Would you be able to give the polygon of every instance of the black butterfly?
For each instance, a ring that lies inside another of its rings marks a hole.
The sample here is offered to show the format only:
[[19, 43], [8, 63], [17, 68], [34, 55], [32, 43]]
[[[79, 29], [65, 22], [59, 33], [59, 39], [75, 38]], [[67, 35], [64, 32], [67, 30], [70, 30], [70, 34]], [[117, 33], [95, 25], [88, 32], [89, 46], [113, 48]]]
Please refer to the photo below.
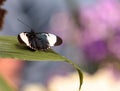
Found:
[[[28, 47], [33, 50], [46, 50], [52, 47], [53, 46], [57, 46], [61, 44], [62, 44], [62, 40], [59, 36], [49, 33], [41, 32], [43, 33], [38, 33], [34, 32], [31, 28], [31, 32], [23, 32], [19, 34], [18, 35], [18, 41], [22, 44], [26, 45]], [[19, 21], [21, 22], [20, 19]], [[28, 24], [27, 26], [29, 27]]]
[[45, 32], [41, 33], [36, 33], [33, 31], [29, 32], [23, 32], [18, 35], [18, 40], [20, 43], [25, 45], [29, 47], [30, 49], [35, 50], [46, 50], [52, 47], [53, 46], [57, 46], [61, 44], [62, 44], [62, 39], [59, 37], [53, 34], [49, 33], [43, 33]]

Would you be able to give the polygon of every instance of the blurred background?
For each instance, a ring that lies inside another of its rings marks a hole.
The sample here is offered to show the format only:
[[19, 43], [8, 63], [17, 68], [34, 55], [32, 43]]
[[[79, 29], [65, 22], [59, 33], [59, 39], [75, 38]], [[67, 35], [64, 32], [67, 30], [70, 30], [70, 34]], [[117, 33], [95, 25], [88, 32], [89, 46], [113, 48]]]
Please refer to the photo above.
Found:
[[[30, 29], [24, 25], [20, 23], [17, 19], [21, 19], [25, 23], [33, 28], [37, 32], [49, 32], [55, 34], [59, 36], [63, 39], [63, 44], [60, 46], [52, 48], [54, 50], [62, 55], [63, 55], [70, 59], [74, 62], [79, 65], [83, 73], [84, 77], [84, 81], [82, 86], [81, 91], [111, 91], [120, 91], [120, 85], [119, 87], [120, 81], [120, 0], [6, 0], [3, 5], [1, 4], [2, 0], [0, 2], [0, 19], [4, 24], [0, 23], [2, 27], [1, 28], [0, 35], [12, 35], [16, 36], [20, 33], [26, 31], [30, 31]], [[79, 81], [78, 74], [72, 66], [66, 63], [62, 62], [46, 62], [48, 61], [43, 62], [31, 61], [27, 62], [23, 61], [17, 61], [13, 59], [0, 59], [0, 72], [10, 85], [19, 91], [77, 91], [79, 86]], [[1, 13], [2, 9], [4, 12]]]

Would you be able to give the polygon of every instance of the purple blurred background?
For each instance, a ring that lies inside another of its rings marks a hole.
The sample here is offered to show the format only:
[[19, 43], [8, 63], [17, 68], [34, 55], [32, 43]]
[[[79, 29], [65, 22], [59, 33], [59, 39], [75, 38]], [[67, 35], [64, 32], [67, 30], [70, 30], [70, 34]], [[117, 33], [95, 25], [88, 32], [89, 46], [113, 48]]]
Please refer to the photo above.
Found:
[[[44, 32], [50, 32], [59, 35], [63, 40], [64, 41], [62, 45], [58, 47], [52, 48], [56, 51], [62, 55], [63, 55], [67, 57], [79, 65], [83, 71], [88, 73], [92, 75], [96, 73], [97, 71], [103, 67], [107, 67], [110, 63], [112, 65], [112, 69], [114, 76], [118, 78], [119, 76], [120, 66], [119, 68], [120, 60], [120, 1], [118, 0], [15, 0], [17, 1], [11, 0], [7, 0], [4, 5], [5, 6], [2, 7], [6, 9], [8, 13], [6, 14], [4, 26], [2, 31], [0, 31], [0, 35], [15, 35], [15, 36], [19, 33], [25, 31], [30, 31], [26, 26], [20, 23], [17, 19], [18, 18], [25, 22], [27, 24], [31, 26], [35, 31]], [[75, 71], [73, 67], [70, 65], [66, 63], [52, 62], [35, 62], [31, 61], [33, 62], [24, 62], [24, 67], [22, 71], [22, 79], [20, 83], [20, 87], [30, 83], [39, 83], [47, 86], [47, 82], [55, 75], [61, 75], [65, 76], [71, 72]]]

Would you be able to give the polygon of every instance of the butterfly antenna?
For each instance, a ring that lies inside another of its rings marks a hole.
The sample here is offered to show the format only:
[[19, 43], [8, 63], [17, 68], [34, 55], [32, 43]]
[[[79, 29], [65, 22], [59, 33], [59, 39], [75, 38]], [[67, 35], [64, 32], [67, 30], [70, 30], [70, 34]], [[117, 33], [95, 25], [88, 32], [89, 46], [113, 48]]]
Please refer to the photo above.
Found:
[[17, 20], [26, 26], [32, 30], [32, 29], [29, 25], [25, 24], [22, 20], [18, 19]]

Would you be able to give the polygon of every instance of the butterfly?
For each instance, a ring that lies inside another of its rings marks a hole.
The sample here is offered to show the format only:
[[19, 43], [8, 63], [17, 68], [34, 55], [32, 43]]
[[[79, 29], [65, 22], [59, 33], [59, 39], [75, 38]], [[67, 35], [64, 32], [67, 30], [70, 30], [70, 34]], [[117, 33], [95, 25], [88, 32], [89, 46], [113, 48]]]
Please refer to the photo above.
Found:
[[21, 32], [20, 35], [19, 33], [17, 37], [20, 44], [22, 44], [35, 51], [38, 50], [46, 50], [54, 46], [58, 46], [62, 44], [62, 39], [58, 36], [54, 34], [50, 33], [42, 32], [38, 33], [40, 32], [36, 33], [38, 32], [34, 32], [34, 31], [32, 28], [30, 32]]

